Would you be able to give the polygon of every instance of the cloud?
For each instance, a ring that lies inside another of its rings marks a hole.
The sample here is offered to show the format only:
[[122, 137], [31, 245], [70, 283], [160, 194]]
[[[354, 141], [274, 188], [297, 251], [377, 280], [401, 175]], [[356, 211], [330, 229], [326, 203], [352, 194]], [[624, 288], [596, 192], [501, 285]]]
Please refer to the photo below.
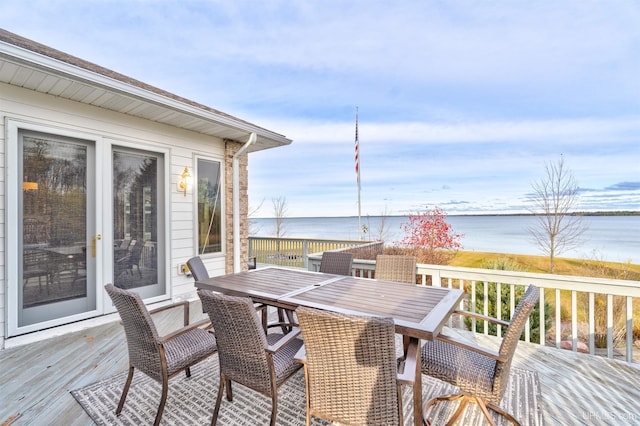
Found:
[[[292, 146], [251, 154], [249, 164], [251, 204], [285, 195], [291, 216], [357, 214], [354, 161], [355, 107], [359, 106], [363, 210], [374, 215], [388, 208], [396, 213], [414, 211], [427, 204], [445, 206], [455, 213], [523, 211], [531, 182], [542, 177], [545, 163], [563, 154], [582, 189], [584, 209], [639, 209], [640, 143], [640, 54], [640, 5], [636, 2], [587, 2], [576, 0], [557, 2], [469, 2], [356, 0], [348, 2], [335, 0], [294, 2], [234, 0], [136, 1], [115, 0], [94, 2], [28, 0], [0, 3], [0, 26], [12, 31], [293, 138]], [[269, 217], [267, 202], [260, 213]]]
[[640, 182], [621, 182], [614, 185], [605, 188], [605, 190], [610, 191], [629, 191], [640, 190]]

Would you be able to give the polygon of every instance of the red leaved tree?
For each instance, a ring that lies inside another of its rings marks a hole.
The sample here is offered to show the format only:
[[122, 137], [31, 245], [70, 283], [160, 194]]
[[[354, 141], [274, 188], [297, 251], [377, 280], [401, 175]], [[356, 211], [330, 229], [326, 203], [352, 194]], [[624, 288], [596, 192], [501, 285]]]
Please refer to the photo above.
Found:
[[462, 248], [460, 241], [464, 235], [455, 232], [450, 224], [446, 222], [447, 213], [437, 206], [430, 210], [426, 205], [426, 211], [408, 215], [409, 222], [401, 224], [401, 228], [406, 235], [400, 243], [404, 247], [413, 249], [420, 263], [437, 264], [447, 264], [455, 255], [458, 250]]

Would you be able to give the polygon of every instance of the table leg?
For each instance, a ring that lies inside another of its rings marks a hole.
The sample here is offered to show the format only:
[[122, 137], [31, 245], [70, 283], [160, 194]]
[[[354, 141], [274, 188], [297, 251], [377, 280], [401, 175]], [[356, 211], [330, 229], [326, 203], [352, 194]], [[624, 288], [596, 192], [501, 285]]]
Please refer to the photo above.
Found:
[[[422, 411], [422, 385], [421, 362], [421, 350], [418, 350], [416, 362], [416, 375], [415, 379], [413, 392], [414, 396], [414, 426], [423, 426]], [[420, 347], [420, 342], [417, 338], [418, 342], [418, 347]]]
[[[422, 411], [422, 385], [421, 362], [421, 350], [418, 350], [416, 361], [416, 372], [413, 390], [414, 400], [414, 426], [423, 426]], [[417, 342], [418, 347], [420, 348], [420, 339], [406, 336], [403, 336], [403, 348], [405, 356], [410, 342]]]

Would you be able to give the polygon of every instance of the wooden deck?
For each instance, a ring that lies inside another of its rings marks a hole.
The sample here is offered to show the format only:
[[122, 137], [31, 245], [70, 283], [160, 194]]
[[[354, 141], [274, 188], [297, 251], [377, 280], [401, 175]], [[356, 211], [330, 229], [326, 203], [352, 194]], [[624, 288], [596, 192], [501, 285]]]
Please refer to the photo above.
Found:
[[[117, 319], [109, 323], [73, 333], [0, 351], [0, 426], [12, 425], [89, 425], [94, 424], [69, 392], [125, 370], [128, 366], [127, 348], [122, 329]], [[640, 424], [640, 365], [540, 346], [520, 342], [513, 365], [538, 372], [541, 384], [545, 423], [549, 425], [605, 425]], [[173, 312], [157, 319], [161, 335], [181, 321], [181, 312]], [[481, 345], [496, 346], [496, 339], [480, 336], [476, 338]], [[199, 302], [194, 302], [191, 311], [193, 319], [201, 318]]]

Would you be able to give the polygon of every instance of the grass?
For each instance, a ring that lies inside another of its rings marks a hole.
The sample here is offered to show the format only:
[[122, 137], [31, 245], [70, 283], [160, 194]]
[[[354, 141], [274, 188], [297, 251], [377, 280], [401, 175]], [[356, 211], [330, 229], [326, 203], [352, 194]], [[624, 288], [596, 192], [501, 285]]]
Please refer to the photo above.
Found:
[[[594, 259], [555, 258], [555, 274], [564, 275], [617, 279], [640, 281], [640, 265], [628, 263], [610, 262]], [[455, 266], [477, 268], [483, 268], [487, 265], [506, 260], [513, 264], [517, 264], [523, 271], [538, 273], [549, 273], [549, 258], [545, 256], [523, 255], [468, 251], [459, 251], [453, 259], [449, 262], [449, 266]]]

